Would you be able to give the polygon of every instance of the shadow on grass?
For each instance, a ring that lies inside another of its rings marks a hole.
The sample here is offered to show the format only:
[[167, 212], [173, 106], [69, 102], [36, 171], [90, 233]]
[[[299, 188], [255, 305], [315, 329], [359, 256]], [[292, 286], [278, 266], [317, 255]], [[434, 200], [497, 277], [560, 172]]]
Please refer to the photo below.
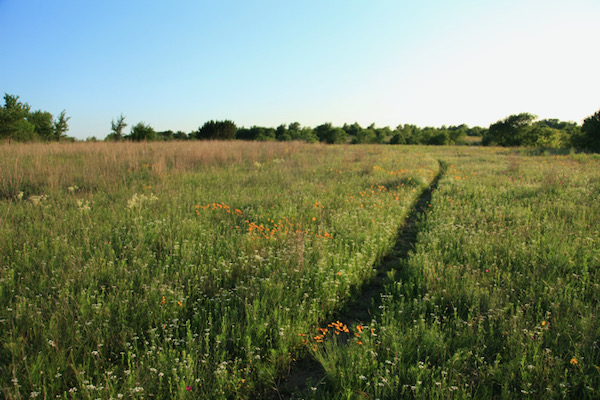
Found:
[[[386, 284], [390, 283], [388, 272], [398, 269], [414, 248], [418, 232], [418, 222], [424, 213], [429, 207], [433, 193], [437, 188], [439, 181], [446, 171], [446, 164], [440, 160], [440, 170], [429, 186], [422, 193], [413, 206], [403, 225], [399, 230], [394, 247], [390, 253], [384, 257], [381, 263], [376, 267], [377, 273], [371, 280], [360, 287], [356, 296], [342, 308], [338, 314], [332, 317], [348, 326], [359, 323], [369, 322], [378, 314], [381, 303], [381, 296]], [[302, 398], [304, 393], [314, 386], [327, 381], [326, 372], [322, 365], [312, 356], [306, 356], [305, 358], [298, 360], [291, 366], [288, 376], [281, 382], [277, 386], [267, 398], [278, 399], [297, 399]], [[347, 340], [340, 337], [339, 344], [344, 345]], [[401, 277], [402, 273], [395, 275]]]

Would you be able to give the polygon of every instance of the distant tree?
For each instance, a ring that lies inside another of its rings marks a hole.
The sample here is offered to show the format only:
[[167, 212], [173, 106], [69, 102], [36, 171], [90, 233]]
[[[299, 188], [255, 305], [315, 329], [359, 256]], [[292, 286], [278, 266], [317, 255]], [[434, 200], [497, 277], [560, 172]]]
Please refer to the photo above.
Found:
[[157, 132], [157, 137], [159, 140], [168, 141], [174, 140], [174, 132], [171, 130], [166, 130], [168, 131], [163, 131]]
[[234, 122], [230, 121], [231, 120], [217, 121], [212, 120], [207, 122], [195, 132], [194, 137], [201, 140], [232, 140], [236, 138], [236, 134], [237, 128]]
[[176, 140], [188, 140], [189, 138], [187, 134], [185, 132], [181, 131], [177, 131], [173, 134], [173, 138]]
[[291, 140], [291, 136], [287, 133], [287, 128], [285, 124], [281, 124], [276, 128], [275, 132], [276, 138], [279, 141], [289, 141]]
[[581, 128], [582, 143], [584, 147], [591, 150], [596, 152], [600, 152], [600, 110], [593, 115], [585, 119]]
[[40, 139], [45, 140], [55, 140], [54, 131], [54, 123], [52, 114], [48, 112], [38, 110], [30, 113], [27, 117], [27, 121], [34, 125], [34, 131]]
[[523, 140], [522, 145], [532, 147], [555, 148], [560, 148], [568, 146], [569, 142], [568, 134], [565, 132], [559, 129], [540, 124], [535, 124], [526, 130]]
[[467, 136], [483, 137], [487, 132], [487, 128], [484, 128], [477, 126], [469, 128], [466, 131]]
[[105, 140], [110, 141], [119, 141], [123, 139], [123, 129], [128, 125], [125, 122], [125, 117], [122, 113], [115, 122], [114, 118], [111, 123], [111, 132], [107, 136]]
[[351, 129], [353, 133], [351, 141], [352, 144], [359, 144], [376, 143], [378, 138], [377, 139], [376, 131], [372, 129], [362, 129], [357, 130]]
[[318, 138], [321, 142], [325, 142], [329, 144], [344, 143], [347, 137], [347, 133], [341, 128], [337, 127], [333, 127], [331, 123], [326, 123], [316, 127], [314, 130]]
[[288, 131], [296, 132], [300, 131], [301, 127], [301, 124], [298, 122], [293, 122], [288, 125]]
[[441, 128], [439, 129], [435, 129], [430, 136], [427, 143], [425, 144], [434, 145], [446, 145], [450, 144], [451, 139], [450, 138], [449, 132], [447, 129]]
[[65, 133], [67, 132], [69, 128], [67, 123], [70, 118], [71, 117], [66, 117], [66, 113], [64, 109], [59, 115], [54, 123], [54, 133], [55, 139], [59, 141], [65, 137]]
[[262, 141], [272, 141], [277, 140], [276, 133], [276, 129], [274, 128], [268, 127], [264, 127], [261, 129], [261, 133], [257, 138], [257, 140]]
[[151, 141], [157, 139], [156, 133], [153, 128], [149, 125], [143, 122], [139, 122], [139, 123], [132, 127], [130, 135], [127, 138], [133, 141]]
[[387, 127], [377, 128], [375, 130], [375, 134], [376, 138], [375, 139], [375, 143], [377, 143], [382, 144], [388, 140], [388, 138], [392, 136], [392, 132], [390, 128], [386, 126]]
[[537, 116], [527, 113], [520, 113], [522, 114], [511, 115], [491, 125], [486, 135], [483, 139], [483, 144], [489, 145], [510, 146], [518, 146], [523, 145], [529, 129]]
[[346, 124], [343, 125], [342, 129], [346, 132], [349, 137], [353, 138], [359, 135], [363, 129], [357, 122], [354, 123], [350, 125]]
[[461, 144], [463, 143], [469, 129], [467, 125], [463, 124], [457, 126], [451, 126], [447, 129], [449, 138], [448, 144]]
[[0, 139], [8, 139], [9, 143], [13, 140], [20, 141], [28, 141], [36, 138], [35, 127], [31, 122], [27, 121], [30, 109], [30, 106], [26, 103], [19, 102], [19, 96], [11, 95], [5, 93], [4, 97], [5, 105], [0, 108]]
[[314, 130], [309, 127], [301, 127], [300, 122], [294, 122], [289, 124], [287, 132], [292, 140], [299, 140], [309, 142], [309, 143], [318, 142], [319, 140]]

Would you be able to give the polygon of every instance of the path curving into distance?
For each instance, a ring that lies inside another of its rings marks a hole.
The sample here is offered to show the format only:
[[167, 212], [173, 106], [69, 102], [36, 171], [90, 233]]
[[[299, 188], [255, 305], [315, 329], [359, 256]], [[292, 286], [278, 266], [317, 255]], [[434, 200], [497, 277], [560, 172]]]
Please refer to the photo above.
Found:
[[[413, 206], [404, 223], [398, 232], [395, 246], [376, 268], [378, 274], [360, 287], [358, 295], [353, 297], [331, 320], [337, 320], [348, 326], [371, 321], [378, 313], [382, 295], [386, 284], [391, 283], [388, 272], [399, 268], [403, 260], [408, 257], [416, 242], [418, 231], [417, 224], [422, 215], [429, 207], [432, 196], [445, 172], [447, 167], [445, 162], [439, 160], [439, 170], [429, 186], [424, 190]], [[276, 387], [268, 397], [272, 399], [301, 399], [305, 391], [325, 380], [326, 372], [320, 363], [310, 355], [295, 362], [291, 367], [288, 377]], [[345, 345], [348, 337], [340, 337], [339, 345]], [[402, 277], [401, 270], [397, 276]]]

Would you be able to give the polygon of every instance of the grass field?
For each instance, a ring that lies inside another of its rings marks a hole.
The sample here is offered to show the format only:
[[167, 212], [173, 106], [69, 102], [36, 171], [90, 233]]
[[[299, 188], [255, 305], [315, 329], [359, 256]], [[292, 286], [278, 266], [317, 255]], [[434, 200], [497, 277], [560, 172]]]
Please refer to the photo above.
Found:
[[[600, 396], [599, 308], [600, 220], [600, 158], [586, 155], [530, 155], [525, 151], [476, 147], [330, 146], [289, 143], [194, 142], [165, 144], [93, 143], [0, 146], [0, 391], [5, 398], [114, 399], [276, 398], [292, 366], [301, 359], [316, 359], [327, 375], [292, 398], [596, 398]], [[361, 285], [374, 277], [382, 258], [393, 250], [397, 234], [418, 198], [440, 172], [440, 164], [446, 169], [420, 221], [414, 251], [402, 258], [381, 293], [382, 303], [369, 320], [347, 325], [335, 322], [339, 311], [357, 295]]]

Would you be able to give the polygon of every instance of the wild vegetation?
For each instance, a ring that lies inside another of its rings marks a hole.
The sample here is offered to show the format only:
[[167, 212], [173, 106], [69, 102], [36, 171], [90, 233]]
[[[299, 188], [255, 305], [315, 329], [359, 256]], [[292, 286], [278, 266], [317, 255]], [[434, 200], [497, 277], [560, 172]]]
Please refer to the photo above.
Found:
[[1, 146], [3, 162], [0, 243], [0, 320], [1, 328], [0, 383], [4, 397], [101, 398], [137, 397], [172, 398], [253, 398], [275, 385], [293, 359], [306, 351], [299, 333], [310, 331], [351, 296], [355, 287], [373, 274], [373, 265], [391, 247], [395, 233], [414, 199], [436, 172], [438, 162], [416, 147], [399, 154], [393, 147], [328, 147], [319, 145], [197, 142], [193, 145], [176, 143], [170, 145], [121, 143]]
[[[288, 141], [320, 142], [330, 144], [360, 144], [459, 145], [475, 143], [496, 146], [525, 146], [546, 149], [559, 149], [570, 148], [587, 151], [600, 151], [600, 111], [584, 120], [582, 124], [551, 119], [537, 120], [537, 116], [527, 113], [511, 115], [493, 124], [488, 128], [466, 126], [419, 127], [411, 124], [401, 124], [393, 129], [389, 127], [376, 127], [374, 123], [365, 128], [357, 123], [334, 127], [332, 123], [324, 123], [313, 128], [301, 126], [299, 122], [281, 124], [275, 128], [257, 126], [239, 127], [231, 120], [216, 121], [212, 120], [206, 122], [196, 130], [188, 133], [181, 131], [157, 131], [149, 124], [140, 122], [132, 126], [129, 134], [123, 132], [128, 125], [123, 114], [111, 121], [110, 133], [105, 137], [105, 141], [146, 141], [201, 140]], [[54, 122], [51, 113], [39, 111], [31, 112], [28, 104], [20, 101], [18, 96], [5, 94], [5, 105], [0, 108], [0, 141], [15, 141], [22, 142], [39, 141], [76, 140], [66, 136], [69, 118], [63, 111]], [[87, 141], [99, 141], [94, 136]]]
[[479, 149], [476, 154], [463, 148], [434, 154], [450, 164], [422, 219], [414, 253], [401, 261], [398, 269], [391, 272], [389, 284], [381, 294], [382, 304], [372, 319], [347, 327], [351, 341], [342, 347], [332, 327], [322, 339], [319, 330], [312, 331], [315, 356], [327, 373], [322, 382], [313, 382], [303, 398], [418, 398], [422, 399], [563, 398], [593, 399], [599, 397], [600, 377], [600, 325], [598, 321], [600, 290], [600, 207], [594, 199], [600, 194], [599, 158], [582, 156], [529, 155], [525, 152]]
[[[307, 398], [490, 398], [524, 396], [539, 398], [597, 398], [600, 385], [599, 312], [600, 214], [599, 203], [588, 201], [600, 195], [600, 158], [581, 154], [559, 156], [498, 148], [393, 146], [328, 146], [316, 144], [201, 141], [190, 143], [106, 143], [6, 144], [0, 147], [0, 388], [5, 399], [35, 398], [91, 399], [144, 398], [255, 398], [275, 396], [296, 360], [315, 357], [328, 375], [296, 396]], [[344, 326], [335, 316], [375, 274], [380, 260], [390, 252], [410, 208], [440, 171], [440, 162], [447, 168], [420, 224], [414, 251], [389, 273], [390, 281], [371, 320]]]

